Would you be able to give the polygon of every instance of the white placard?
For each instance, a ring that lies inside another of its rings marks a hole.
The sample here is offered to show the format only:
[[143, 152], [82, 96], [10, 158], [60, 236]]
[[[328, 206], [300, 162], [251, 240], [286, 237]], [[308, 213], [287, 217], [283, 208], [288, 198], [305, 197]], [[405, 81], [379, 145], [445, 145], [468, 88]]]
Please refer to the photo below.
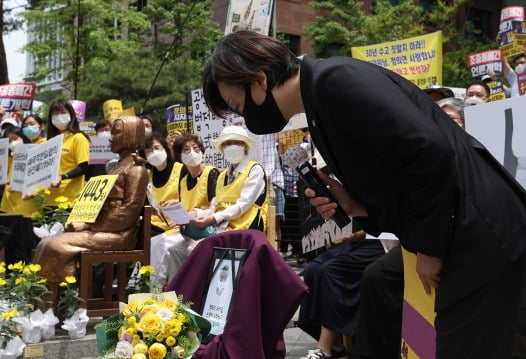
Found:
[[118, 155], [112, 152], [111, 151], [111, 147], [109, 141], [109, 137], [90, 137], [90, 153], [89, 164], [104, 164]]
[[188, 224], [193, 218], [186, 210], [183, 206], [181, 202], [177, 202], [176, 204], [169, 206], [165, 207], [161, 207], [161, 211], [174, 223], [180, 225], [184, 224]]
[[232, 270], [232, 260], [224, 258], [220, 265], [221, 259], [215, 259], [214, 268], [220, 266], [215, 272], [211, 279], [204, 307], [202, 312], [203, 317], [207, 319], [211, 322], [211, 334], [218, 335], [223, 333], [226, 322], [233, 291], [233, 287], [235, 279], [233, 273], [238, 273], [239, 269], [240, 261], [236, 260], [233, 261], [235, 268], [234, 272]]
[[1, 138], [3, 139], [0, 139], [0, 185], [8, 183], [7, 182], [8, 168], [8, 151], [9, 139], [5, 138]]
[[10, 185], [10, 189], [13, 191], [22, 192], [24, 188], [24, 181], [26, 172], [27, 162], [27, 158], [29, 150], [33, 147], [39, 145], [27, 144], [19, 144], [15, 146], [13, 153], [13, 161], [11, 173]]
[[262, 163], [264, 157], [262, 151], [261, 136], [253, 134], [246, 128], [243, 117], [232, 114], [226, 116], [226, 118], [221, 118], [210, 112], [207, 106], [201, 89], [192, 90], [193, 121], [194, 133], [202, 139], [205, 148], [204, 161], [205, 164], [214, 166], [219, 169], [223, 169], [227, 168], [229, 164], [221, 153], [215, 149], [211, 141], [217, 138], [225, 127], [233, 125], [241, 126], [247, 130], [249, 136], [254, 142], [253, 147], [248, 155], [249, 159]]
[[465, 114], [466, 131], [479, 140], [489, 151], [517, 180], [526, 189], [526, 119], [524, 115], [526, 112], [526, 96], [521, 96], [504, 100], [466, 107], [464, 110]]
[[24, 186], [22, 192], [23, 197], [34, 193], [36, 187], [40, 186], [44, 188], [50, 187], [52, 181], [58, 177], [64, 134], [60, 134], [39, 145], [33, 147], [28, 151], [27, 156], [24, 181]]

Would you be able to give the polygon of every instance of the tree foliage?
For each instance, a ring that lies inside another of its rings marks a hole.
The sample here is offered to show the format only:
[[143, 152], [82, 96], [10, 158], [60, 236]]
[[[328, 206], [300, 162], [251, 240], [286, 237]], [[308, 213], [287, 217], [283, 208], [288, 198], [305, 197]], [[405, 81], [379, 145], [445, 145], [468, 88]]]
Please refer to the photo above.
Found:
[[87, 101], [87, 114], [89, 118], [100, 118], [102, 114], [102, 103], [109, 98], [121, 99], [125, 108], [133, 106], [137, 113], [141, 108], [162, 61], [166, 56], [166, 62], [154, 87], [144, 112], [153, 113], [155, 122], [164, 122], [164, 111], [166, 107], [178, 103], [185, 103], [186, 93], [199, 86], [205, 60], [203, 55], [209, 53], [221, 35], [217, 24], [210, 22], [210, 1], [175, 2], [171, 0], [152, 0], [138, 12], [134, 6], [125, 6], [116, 1], [106, 0], [80, 0], [80, 19], [78, 57], [76, 37], [77, 0], [42, 0], [35, 9], [24, 13], [24, 17], [41, 40], [30, 42], [25, 48], [37, 61], [38, 66], [32, 75], [35, 80], [41, 80], [52, 71], [47, 64], [48, 59], [58, 50], [63, 56], [68, 72], [62, 85], [73, 94], [75, 81], [75, 65], [78, 61], [77, 99]]
[[313, 8], [322, 10], [324, 14], [317, 17], [315, 21], [306, 26], [306, 35], [315, 42], [313, 48], [316, 56], [323, 57], [338, 55], [351, 56], [351, 47], [369, 45], [412, 37], [435, 31], [442, 30], [443, 38], [443, 83], [449, 86], [463, 87], [472, 80], [466, 60], [468, 54], [497, 47], [495, 40], [482, 38], [479, 31], [470, 22], [458, 23], [459, 13], [469, 8], [470, 0], [437, 0], [432, 7], [425, 9], [419, 5], [415, 5], [413, 0], [399, 0], [397, 5], [393, 5], [390, 0], [377, 0], [373, 2], [371, 14], [367, 14], [363, 8], [363, 3], [358, 0], [324, 0], [309, 3]]

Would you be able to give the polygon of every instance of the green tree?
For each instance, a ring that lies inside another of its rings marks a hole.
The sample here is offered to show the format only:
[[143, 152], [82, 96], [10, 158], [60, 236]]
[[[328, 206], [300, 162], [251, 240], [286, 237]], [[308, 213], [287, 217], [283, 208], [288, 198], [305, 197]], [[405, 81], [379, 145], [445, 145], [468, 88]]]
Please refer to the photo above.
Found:
[[327, 0], [310, 2], [312, 8], [323, 10], [323, 15], [317, 17], [315, 21], [307, 25], [305, 32], [309, 38], [315, 41], [314, 50], [316, 56], [323, 57], [338, 55], [351, 56], [351, 47], [368, 45], [407, 38], [435, 31], [441, 30], [443, 34], [443, 82], [449, 86], [463, 87], [472, 80], [466, 60], [467, 54], [497, 47], [495, 40], [481, 38], [480, 33], [468, 22], [460, 24], [457, 22], [459, 11], [465, 11], [469, 6], [470, 0], [437, 0], [435, 4], [427, 9], [415, 4], [412, 0], [399, 0], [395, 6], [390, 0], [377, 0], [372, 4], [371, 14], [367, 14], [363, 8], [363, 2], [355, 0]]
[[[210, 52], [221, 35], [217, 24], [210, 22], [210, 1], [185, 3], [168, 0], [152, 0], [138, 12], [134, 6], [127, 7], [119, 6], [119, 2], [107, 0], [81, 0], [79, 56], [76, 55], [76, 6], [59, 7], [67, 0], [46, 0], [40, 2], [38, 9], [25, 13], [25, 19], [35, 26], [40, 26], [37, 33], [46, 35], [46, 41], [29, 43], [27, 49], [41, 63], [34, 75], [37, 80], [50, 73], [46, 63], [53, 51], [61, 51], [69, 69], [73, 70], [79, 58], [78, 93], [77, 98], [87, 102], [87, 115], [91, 120], [102, 117], [102, 102], [111, 98], [121, 99], [125, 108], [133, 106], [138, 113], [141, 108], [161, 63], [165, 57], [166, 61], [143, 112], [153, 113], [158, 126], [165, 121], [165, 108], [176, 103], [185, 103], [186, 95], [190, 90], [199, 86], [205, 59], [204, 55]], [[70, 71], [62, 85], [73, 93], [74, 71]], [[48, 12], [49, 7], [56, 9]], [[60, 40], [59, 32], [63, 34]]]

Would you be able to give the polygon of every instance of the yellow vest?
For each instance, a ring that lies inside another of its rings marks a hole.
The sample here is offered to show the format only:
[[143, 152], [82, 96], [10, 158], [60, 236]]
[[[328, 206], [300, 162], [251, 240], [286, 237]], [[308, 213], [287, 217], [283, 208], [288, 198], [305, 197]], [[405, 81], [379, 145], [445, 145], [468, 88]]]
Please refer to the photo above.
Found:
[[[174, 164], [168, 180], [163, 186], [159, 187], [153, 186], [153, 169], [150, 173], [150, 183], [152, 183], [152, 192], [155, 199], [159, 205], [169, 199], [174, 199], [179, 200], [179, 184], [180, 176], [183, 166], [183, 164], [179, 162], [175, 162]], [[162, 229], [165, 231], [170, 230], [170, 227], [156, 214], [151, 215], [151, 223], [157, 227]], [[171, 222], [166, 218], [169, 223]]]
[[208, 179], [210, 171], [216, 167], [210, 166], [206, 166], [203, 170], [198, 180], [196, 185], [190, 190], [188, 189], [187, 182], [187, 177], [191, 175], [189, 173], [181, 179], [180, 186], [180, 200], [187, 211], [191, 211], [195, 208], [205, 209], [209, 207], [208, 192]]
[[[235, 204], [239, 198], [246, 180], [251, 170], [257, 163], [253, 161], [249, 161], [243, 173], [239, 173], [237, 177], [229, 184], [225, 185], [225, 181], [227, 170], [224, 171], [219, 175], [216, 187], [216, 205], [215, 212], [221, 211]], [[249, 229], [253, 223], [262, 224], [263, 228], [262, 230], [264, 233], [266, 229], [267, 213], [268, 206], [266, 197], [266, 193], [264, 193], [264, 200], [262, 204], [255, 203], [243, 214], [239, 217], [229, 221], [229, 230], [245, 229]]]

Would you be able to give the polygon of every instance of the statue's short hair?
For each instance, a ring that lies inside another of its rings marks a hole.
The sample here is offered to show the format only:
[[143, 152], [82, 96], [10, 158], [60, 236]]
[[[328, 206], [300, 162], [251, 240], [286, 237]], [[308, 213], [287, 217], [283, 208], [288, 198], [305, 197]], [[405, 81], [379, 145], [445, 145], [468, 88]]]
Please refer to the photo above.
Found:
[[127, 148], [135, 150], [140, 150], [144, 149], [145, 145], [145, 129], [144, 125], [143, 120], [136, 116], [122, 115], [115, 119], [113, 123], [120, 121], [124, 124], [123, 133], [123, 145]]

